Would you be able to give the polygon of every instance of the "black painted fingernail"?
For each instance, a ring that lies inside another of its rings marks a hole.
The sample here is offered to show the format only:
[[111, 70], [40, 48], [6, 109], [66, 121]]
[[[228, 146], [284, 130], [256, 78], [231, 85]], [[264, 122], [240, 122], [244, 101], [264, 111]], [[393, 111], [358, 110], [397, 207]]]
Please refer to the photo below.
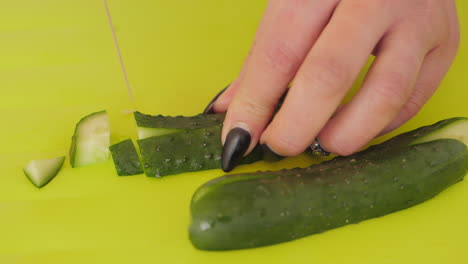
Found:
[[210, 102], [206, 107], [203, 112], [205, 114], [213, 114], [215, 113], [213, 107], [215, 102], [219, 97], [230, 85], [230, 84], [227, 86], [218, 93]]
[[222, 168], [225, 172], [229, 172], [237, 166], [249, 147], [251, 140], [251, 135], [245, 130], [241, 128], [237, 127], [231, 130], [228, 134], [226, 138], [225, 143], [223, 147], [221, 161]]
[[262, 147], [263, 155], [263, 159], [266, 161], [277, 161], [282, 159], [285, 158], [284, 156], [280, 155], [275, 152], [266, 144], [262, 144], [261, 147]]

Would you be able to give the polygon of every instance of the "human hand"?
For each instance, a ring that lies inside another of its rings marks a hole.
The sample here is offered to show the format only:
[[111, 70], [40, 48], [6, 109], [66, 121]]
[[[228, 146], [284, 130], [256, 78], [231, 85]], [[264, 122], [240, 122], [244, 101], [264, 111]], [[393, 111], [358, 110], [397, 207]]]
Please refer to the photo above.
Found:
[[[450, 66], [458, 48], [459, 32], [455, 1], [451, 0], [270, 0], [258, 29], [253, 46], [237, 79], [211, 105], [207, 111], [223, 112], [227, 110], [222, 136], [224, 144], [222, 162], [224, 171], [232, 170], [242, 156], [251, 151], [259, 141], [278, 155], [289, 156], [300, 154], [317, 138], [325, 150], [340, 155], [348, 155], [357, 151], [378, 135], [386, 133], [398, 127], [415, 115], [436, 90]], [[376, 57], [361, 88], [348, 104], [338, 106], [372, 53]], [[271, 121], [276, 104], [292, 80], [294, 81], [281, 108]]]

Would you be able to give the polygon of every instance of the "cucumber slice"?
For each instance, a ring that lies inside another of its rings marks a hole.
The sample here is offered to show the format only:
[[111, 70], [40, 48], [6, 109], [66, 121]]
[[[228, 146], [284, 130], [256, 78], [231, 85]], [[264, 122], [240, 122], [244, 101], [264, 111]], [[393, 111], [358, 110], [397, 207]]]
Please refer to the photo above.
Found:
[[143, 114], [139, 112], [134, 112], [134, 115], [137, 127], [138, 135], [139, 139], [144, 139], [149, 137], [175, 133], [187, 130], [211, 127], [222, 124], [224, 119], [225, 114], [212, 114], [214, 115], [201, 114], [189, 117], [183, 116], [167, 116], [157, 115], [155, 116]]
[[128, 139], [110, 146], [110, 150], [118, 176], [127, 176], [140, 174], [144, 173], [135, 147], [131, 139]]
[[52, 158], [53, 159], [34, 160], [30, 161], [23, 169], [24, 173], [27, 177], [36, 187], [40, 188], [44, 186], [52, 180], [57, 174], [61, 168], [64, 162], [65, 158], [63, 155], [62, 157]]
[[110, 128], [109, 119], [106, 111], [101, 111], [89, 115], [80, 120], [77, 124], [74, 133], [70, 150], [70, 162], [72, 167], [79, 167], [104, 162], [109, 159], [110, 133]]
[[347, 157], [339, 157], [311, 167], [287, 170], [228, 175], [213, 180], [200, 187], [193, 196], [191, 206], [191, 214], [192, 218], [189, 230], [190, 239], [195, 247], [205, 250], [227, 250], [256, 247], [288, 241], [341, 226], [381, 216], [419, 204], [433, 197], [448, 187], [463, 179], [468, 170], [468, 147], [460, 139], [464, 140], [468, 135], [468, 118], [453, 118], [400, 135], [383, 143]]
[[[181, 173], [222, 168], [220, 163], [222, 147], [220, 138], [221, 136], [221, 125], [217, 125], [212, 127], [187, 130], [177, 133], [138, 140], [139, 145], [145, 172], [147, 176], [156, 177]], [[242, 164], [251, 163], [262, 159], [262, 152], [260, 147], [256, 147], [253, 151], [242, 160]]]

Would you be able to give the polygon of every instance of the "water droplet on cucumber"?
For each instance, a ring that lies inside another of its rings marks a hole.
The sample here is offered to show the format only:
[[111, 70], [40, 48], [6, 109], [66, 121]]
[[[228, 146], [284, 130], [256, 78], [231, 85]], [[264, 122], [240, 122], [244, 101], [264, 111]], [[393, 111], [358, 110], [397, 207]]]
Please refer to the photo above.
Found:
[[205, 231], [211, 228], [212, 228], [212, 227], [211, 223], [207, 222], [208, 221], [204, 221], [200, 223], [200, 227], [201, 231]]

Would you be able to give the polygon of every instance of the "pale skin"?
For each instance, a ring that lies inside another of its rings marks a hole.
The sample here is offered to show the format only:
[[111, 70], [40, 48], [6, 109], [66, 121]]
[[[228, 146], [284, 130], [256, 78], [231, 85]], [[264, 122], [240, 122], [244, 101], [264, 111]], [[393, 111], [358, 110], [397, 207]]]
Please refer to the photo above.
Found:
[[[377, 136], [397, 128], [414, 116], [434, 93], [448, 70], [456, 54], [459, 41], [459, 32], [455, 0], [270, 0], [256, 34], [255, 41], [238, 77], [213, 105], [216, 112], [227, 111], [222, 137], [223, 143], [231, 128], [241, 127], [251, 134], [250, 152], [257, 143], [267, 144], [271, 150], [282, 156], [293, 156], [301, 153], [317, 138], [325, 150], [340, 155], [349, 155], [359, 150]], [[340, 107], [340, 103], [371, 54], [376, 56], [361, 88], [348, 104]], [[271, 121], [273, 111], [279, 99], [293, 80], [288, 94], [281, 109]]]

